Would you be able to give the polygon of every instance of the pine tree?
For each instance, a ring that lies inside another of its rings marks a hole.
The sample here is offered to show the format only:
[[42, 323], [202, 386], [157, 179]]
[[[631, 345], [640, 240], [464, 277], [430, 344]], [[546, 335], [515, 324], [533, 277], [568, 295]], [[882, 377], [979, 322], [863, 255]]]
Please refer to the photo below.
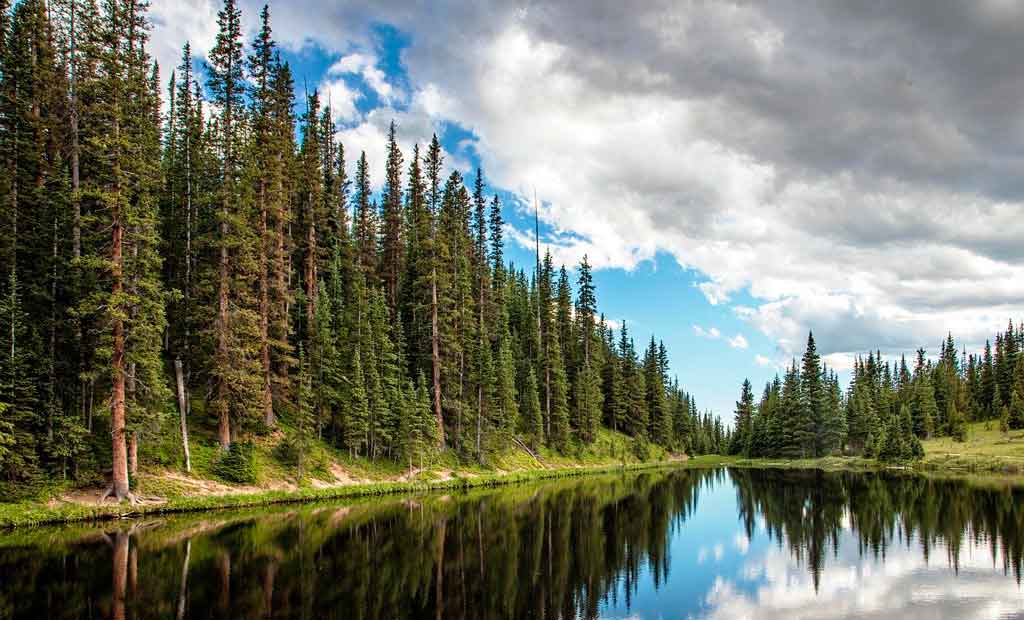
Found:
[[368, 284], [372, 285], [375, 280], [377, 253], [377, 227], [375, 210], [371, 202], [371, 191], [368, 165], [365, 152], [362, 152], [357, 163], [357, 170], [355, 180], [355, 193], [354, 200], [355, 204], [354, 229], [353, 234], [356, 246], [357, 263], [362, 270]]
[[742, 385], [740, 400], [736, 402], [736, 406], [733, 429], [732, 444], [729, 451], [732, 454], [750, 456], [753, 439], [754, 405], [754, 398], [751, 384], [749, 380], [745, 380]]
[[399, 297], [401, 262], [404, 257], [403, 218], [401, 180], [402, 154], [397, 144], [395, 124], [392, 120], [388, 133], [387, 156], [385, 182], [383, 193], [381, 221], [383, 227], [382, 238], [381, 280], [384, 284], [387, 301], [392, 317], [396, 317]]
[[822, 372], [820, 360], [812, 333], [809, 333], [806, 349], [802, 360], [801, 381], [801, 402], [802, 414], [801, 419], [797, 421], [798, 427], [796, 431], [805, 455], [817, 457], [825, 455], [827, 451], [826, 408], [826, 394], [822, 379]]
[[1024, 427], [1024, 399], [1017, 390], [1012, 390], [1009, 405], [1006, 412], [1006, 423], [1009, 429], [1018, 430]]
[[352, 456], [363, 453], [367, 443], [369, 411], [360, 347], [357, 346], [353, 351], [346, 393], [344, 397], [345, 409], [344, 441]]
[[243, 187], [243, 140], [245, 120], [241, 16], [234, 0], [226, 0], [218, 16], [218, 33], [209, 57], [207, 86], [220, 112], [217, 135], [218, 154], [221, 162], [216, 236], [217, 260], [216, 297], [217, 315], [209, 330], [216, 342], [211, 371], [216, 387], [213, 409], [218, 418], [218, 439], [223, 450], [228, 448], [239, 424], [244, 423], [251, 411], [265, 412], [259, 368], [258, 314], [251, 293], [252, 271], [256, 271], [252, 254], [255, 241], [250, 219], [248, 194]]
[[603, 398], [600, 373], [595, 369], [596, 359], [586, 362], [577, 377], [574, 400], [575, 406], [575, 423], [581, 441], [586, 444], [592, 443], [596, 438], [598, 428], [600, 424]]
[[929, 376], [930, 372], [924, 361], [924, 350], [919, 348], [917, 366], [915, 370], [912, 407], [913, 427], [914, 434], [921, 438], [929, 438], [934, 432], [934, 425], [937, 414], [937, 406], [933, 387]]
[[[4, 407], [0, 432], [4, 448], [4, 456], [0, 466], [3, 478], [9, 481], [27, 481], [39, 475], [39, 467], [36, 440], [39, 421], [36, 415], [38, 400], [33, 374], [35, 346], [28, 328], [28, 318], [22, 307], [20, 288], [16, 275], [13, 271], [9, 276], [7, 289], [0, 301], [0, 343], [3, 349], [0, 358], [0, 402]], [[17, 489], [11, 489], [11, 496], [17, 496]]]
[[506, 330], [499, 338], [495, 372], [496, 388], [493, 419], [493, 426], [498, 434], [501, 447], [506, 445], [518, 426], [519, 420], [519, 412], [517, 392], [515, 383], [516, 369], [510, 336]]

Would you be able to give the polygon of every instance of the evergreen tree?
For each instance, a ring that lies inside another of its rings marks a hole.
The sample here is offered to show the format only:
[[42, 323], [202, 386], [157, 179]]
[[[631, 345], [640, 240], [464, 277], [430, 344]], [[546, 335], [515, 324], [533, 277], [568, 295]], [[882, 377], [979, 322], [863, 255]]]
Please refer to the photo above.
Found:
[[749, 380], [745, 380], [742, 386], [740, 399], [736, 404], [732, 440], [732, 444], [729, 451], [732, 454], [750, 456], [754, 431], [753, 427], [754, 419], [754, 398], [752, 388]]
[[385, 182], [383, 193], [381, 221], [383, 226], [382, 237], [381, 280], [384, 285], [387, 301], [392, 317], [394, 317], [398, 306], [401, 269], [401, 262], [404, 256], [402, 227], [403, 229], [403, 218], [401, 179], [402, 154], [397, 144], [395, 124], [392, 120], [388, 133], [387, 156]]

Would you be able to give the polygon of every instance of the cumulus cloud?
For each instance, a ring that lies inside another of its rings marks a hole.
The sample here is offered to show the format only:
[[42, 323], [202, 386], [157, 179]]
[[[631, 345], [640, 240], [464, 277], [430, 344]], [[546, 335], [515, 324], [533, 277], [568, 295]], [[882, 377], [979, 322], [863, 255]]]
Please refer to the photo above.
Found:
[[374, 56], [363, 53], [351, 53], [340, 58], [328, 69], [327, 76], [359, 75], [384, 103], [390, 103], [396, 95], [396, 90], [388, 81], [384, 73], [377, 65], [377, 60]]
[[[534, 187], [543, 203], [539, 216], [555, 230], [549, 244], [557, 259], [572, 265], [585, 252], [597, 268], [631, 268], [663, 251], [701, 275], [699, 289], [711, 304], [731, 304], [742, 291], [750, 295], [739, 315], [776, 342], [780, 359], [798, 354], [812, 328], [822, 353], [839, 362], [871, 347], [893, 352], [938, 344], [948, 330], [972, 347], [1021, 311], [1024, 289], [1024, 161], [1019, 152], [1024, 126], [1017, 104], [1024, 96], [1024, 78], [1014, 60], [1024, 54], [1024, 7], [1005, 2], [821, 4], [776, 0], [760, 3], [679, 3], [663, 0], [623, 10], [620, 2], [571, 2], [517, 6], [498, 2], [466, 5], [294, 1], [273, 7], [276, 38], [296, 50], [312, 41], [341, 55], [336, 71], [357, 75], [387, 104], [396, 98], [371, 53], [373, 26], [387, 23], [412, 36], [401, 58], [408, 71], [410, 104], [359, 119], [342, 135], [379, 170], [381, 128], [393, 115], [416, 127], [455, 119], [477, 136], [475, 146], [492, 181], [530, 203]], [[211, 45], [211, 0], [156, 4], [154, 45], [162, 50], [169, 38], [193, 38], [198, 50]], [[255, 17], [258, 2], [244, 0], [244, 12]], [[532, 242], [531, 234], [512, 235], [512, 242]], [[172, 25], [178, 10], [188, 19]]]
[[736, 336], [732, 337], [727, 340], [730, 347], [738, 349], [744, 349], [748, 348], [749, 344], [746, 338], [741, 334], [737, 334]]
[[717, 339], [721, 337], [721, 333], [719, 329], [715, 327], [705, 328], [695, 324], [692, 327], [696, 336], [709, 339]]

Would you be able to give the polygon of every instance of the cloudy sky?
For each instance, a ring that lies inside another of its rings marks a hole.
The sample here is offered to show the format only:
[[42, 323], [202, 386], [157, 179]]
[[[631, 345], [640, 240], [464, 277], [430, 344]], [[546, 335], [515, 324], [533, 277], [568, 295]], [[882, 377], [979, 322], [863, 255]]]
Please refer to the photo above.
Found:
[[[527, 262], [532, 238], [528, 209], [535, 191], [541, 203], [542, 241], [560, 261], [573, 265], [585, 252], [598, 269], [599, 300], [611, 317], [628, 322], [639, 339], [655, 333], [668, 344], [679, 379], [704, 404], [729, 417], [738, 384], [745, 375], [763, 383], [789, 357], [799, 353], [810, 328], [833, 366], [847, 369], [854, 354], [876, 348], [893, 355], [922, 346], [934, 351], [948, 330], [971, 350], [1020, 312], [1024, 295], [1024, 71], [1024, 5], [1006, 0], [809, 3], [805, 2], [647, 2], [627, 7], [622, 2], [494, 3], [270, 1], [274, 33], [303, 86], [329, 94], [340, 136], [351, 153], [365, 149], [379, 180], [383, 173], [385, 125], [395, 118], [405, 148], [439, 133], [453, 167], [483, 166], [489, 182], [511, 205], [513, 257]], [[154, 0], [152, 51], [168, 75], [187, 39], [201, 57], [213, 45], [218, 0]], [[263, 0], [239, 0], [250, 39]]]

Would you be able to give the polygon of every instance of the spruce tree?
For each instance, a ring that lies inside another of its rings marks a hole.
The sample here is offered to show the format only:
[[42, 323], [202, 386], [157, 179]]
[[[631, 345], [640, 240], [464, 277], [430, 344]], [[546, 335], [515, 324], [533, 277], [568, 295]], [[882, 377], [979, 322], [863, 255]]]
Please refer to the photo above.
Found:
[[744, 380], [741, 390], [740, 400], [736, 402], [732, 441], [729, 452], [736, 455], [750, 456], [751, 448], [753, 442], [754, 398], [751, 384], [749, 380]]

